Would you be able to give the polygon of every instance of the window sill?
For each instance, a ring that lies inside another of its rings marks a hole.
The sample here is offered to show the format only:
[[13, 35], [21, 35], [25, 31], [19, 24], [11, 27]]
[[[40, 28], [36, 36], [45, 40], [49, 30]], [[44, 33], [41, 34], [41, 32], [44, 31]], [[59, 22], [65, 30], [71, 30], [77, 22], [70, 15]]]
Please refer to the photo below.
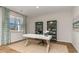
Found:
[[22, 31], [13, 30], [10, 30], [10, 32], [17, 33], [23, 33], [23, 29]]

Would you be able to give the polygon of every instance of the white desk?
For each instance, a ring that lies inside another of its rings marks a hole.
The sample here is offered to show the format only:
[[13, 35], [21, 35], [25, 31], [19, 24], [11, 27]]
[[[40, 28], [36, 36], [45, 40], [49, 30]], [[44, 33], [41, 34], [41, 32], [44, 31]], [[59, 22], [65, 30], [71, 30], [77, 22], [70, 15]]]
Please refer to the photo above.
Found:
[[24, 34], [23, 37], [28, 38], [26, 42], [26, 46], [28, 44], [30, 40], [28, 39], [30, 38], [35, 39], [46, 40], [47, 46], [46, 51], [49, 52], [50, 48], [50, 39], [53, 37], [51, 35], [45, 36], [46, 35], [34, 34]]

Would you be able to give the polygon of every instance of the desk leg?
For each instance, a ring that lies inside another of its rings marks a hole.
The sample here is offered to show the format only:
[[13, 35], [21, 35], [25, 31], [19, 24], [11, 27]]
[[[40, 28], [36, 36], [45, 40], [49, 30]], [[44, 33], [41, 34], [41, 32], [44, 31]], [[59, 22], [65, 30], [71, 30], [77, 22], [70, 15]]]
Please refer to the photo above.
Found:
[[47, 42], [47, 46], [46, 51], [49, 52], [50, 50], [50, 40], [45, 41]]
[[25, 43], [26, 47], [29, 43], [29, 39], [26, 39], [26, 45]]

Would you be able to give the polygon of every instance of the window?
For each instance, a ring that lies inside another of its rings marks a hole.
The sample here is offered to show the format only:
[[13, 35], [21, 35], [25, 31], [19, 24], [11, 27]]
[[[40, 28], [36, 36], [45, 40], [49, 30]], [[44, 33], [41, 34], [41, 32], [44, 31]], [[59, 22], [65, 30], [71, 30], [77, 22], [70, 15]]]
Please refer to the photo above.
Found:
[[10, 15], [10, 19], [9, 24], [10, 30], [21, 31], [23, 31], [23, 17], [16, 16]]
[[17, 26], [15, 24], [15, 20], [13, 16], [10, 16], [10, 19], [9, 24], [10, 30], [15, 30], [15, 26]]
[[16, 21], [16, 27], [15, 25], [16, 30], [21, 31], [23, 30], [23, 18], [19, 17], [17, 17], [15, 23]]

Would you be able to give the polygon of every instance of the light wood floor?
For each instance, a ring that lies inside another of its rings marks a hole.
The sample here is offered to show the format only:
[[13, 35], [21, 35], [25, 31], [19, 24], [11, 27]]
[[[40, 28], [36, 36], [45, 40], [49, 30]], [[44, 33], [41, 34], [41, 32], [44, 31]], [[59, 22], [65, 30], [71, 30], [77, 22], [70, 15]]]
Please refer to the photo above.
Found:
[[[75, 49], [71, 43], [59, 42], [50, 42], [53, 43], [57, 44], [66, 45], [68, 49], [69, 54], [70, 53], [77, 53], [76, 49]], [[18, 52], [17, 51], [12, 49], [7, 46], [1, 46], [0, 49], [0, 53], [20, 53]], [[14, 42], [13, 44], [15, 44]], [[17, 42], [16, 41], [16, 43], [17, 43]]]
[[18, 53], [18, 52], [6, 46], [1, 46], [0, 49], [0, 53]]

